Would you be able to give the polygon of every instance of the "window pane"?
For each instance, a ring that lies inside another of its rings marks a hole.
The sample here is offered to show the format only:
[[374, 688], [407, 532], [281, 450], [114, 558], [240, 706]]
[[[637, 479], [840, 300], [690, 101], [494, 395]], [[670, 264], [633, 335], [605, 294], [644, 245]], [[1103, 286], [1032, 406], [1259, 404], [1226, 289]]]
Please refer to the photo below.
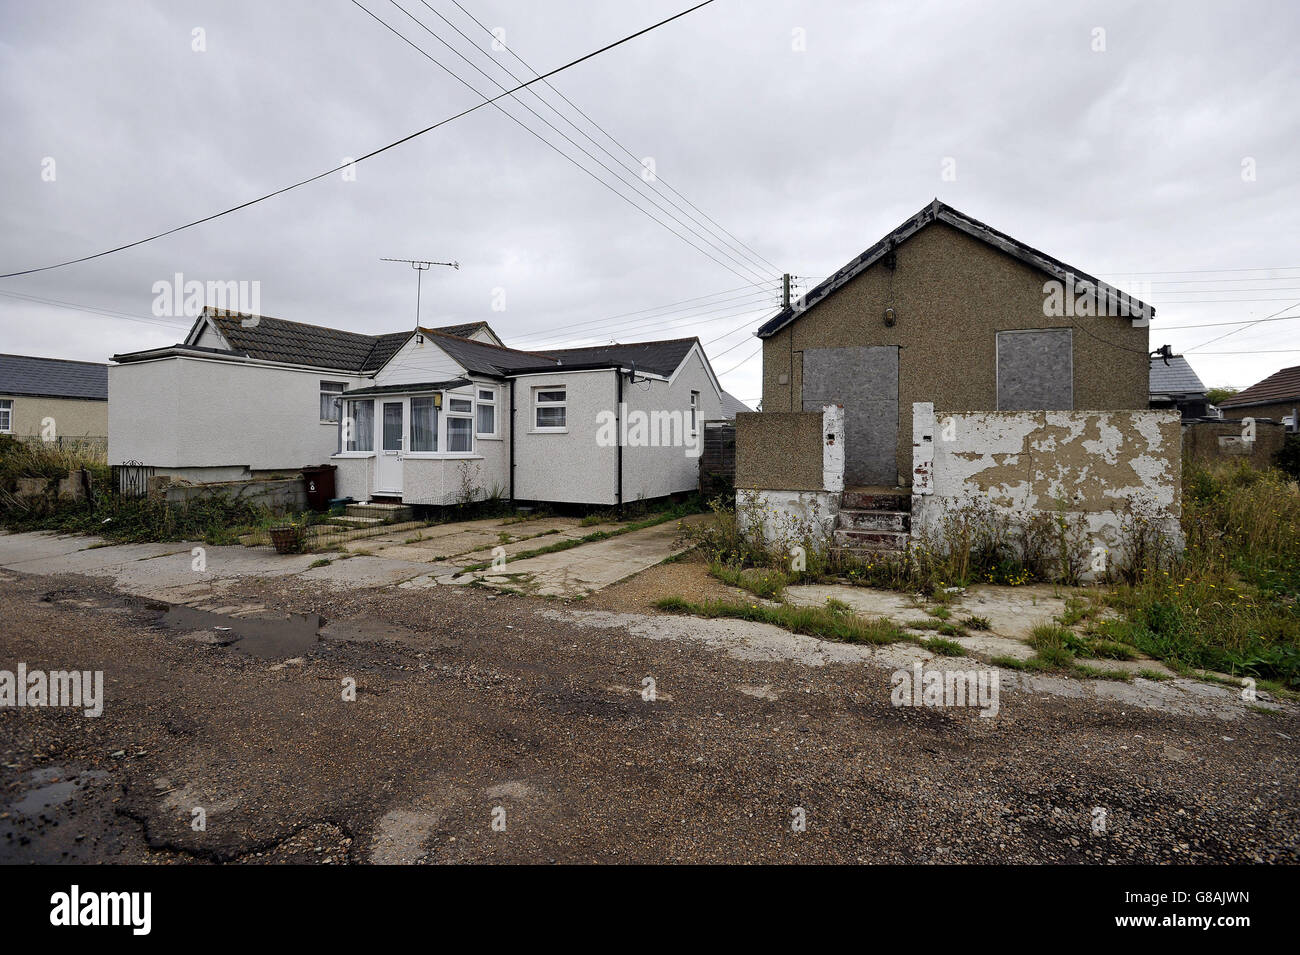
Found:
[[539, 406], [536, 410], [536, 428], [566, 427], [566, 408], [562, 406]]
[[495, 407], [491, 404], [479, 404], [477, 410], [477, 431], [481, 434], [495, 434]]
[[564, 389], [557, 390], [552, 390], [538, 391], [536, 394], [536, 399], [538, 403], [555, 402], [564, 402], [566, 394]]
[[470, 413], [472, 407], [472, 403], [470, 399], [449, 398], [449, 412], [456, 413]]
[[484, 401], [491, 402], [495, 400], [495, 391], [490, 389], [478, 389], [478, 397], [480, 401]]
[[448, 450], [452, 452], [468, 452], [472, 450], [472, 433], [473, 421], [468, 418], [454, 418], [448, 417], [447, 422]]
[[402, 449], [403, 413], [402, 402], [384, 402], [383, 407], [383, 414], [382, 425], [383, 433], [382, 438], [383, 442], [382, 447], [384, 451], [397, 451]]
[[373, 400], [367, 399], [348, 402], [348, 413], [351, 419], [350, 434], [346, 450], [368, 452], [373, 450], [374, 425], [373, 416]]
[[344, 392], [346, 384], [342, 382], [320, 381], [320, 421], [338, 421], [339, 410], [335, 402], [336, 397]]
[[432, 397], [420, 397], [411, 399], [411, 451], [437, 451], [438, 412]]

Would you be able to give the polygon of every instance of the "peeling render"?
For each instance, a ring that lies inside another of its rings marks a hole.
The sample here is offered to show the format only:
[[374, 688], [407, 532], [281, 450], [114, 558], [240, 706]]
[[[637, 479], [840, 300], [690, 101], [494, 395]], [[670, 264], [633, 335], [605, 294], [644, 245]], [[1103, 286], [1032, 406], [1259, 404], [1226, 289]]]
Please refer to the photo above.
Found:
[[930, 403], [913, 404], [914, 472], [924, 471], [924, 481], [914, 473], [913, 529], [936, 534], [948, 512], [975, 498], [984, 498], [1005, 511], [1020, 513], [1043, 511], [1082, 515], [1092, 545], [1111, 553], [1122, 549], [1125, 512], [1132, 507], [1156, 516], [1171, 539], [1180, 541], [1181, 419], [1176, 411], [1077, 411], [936, 413]]

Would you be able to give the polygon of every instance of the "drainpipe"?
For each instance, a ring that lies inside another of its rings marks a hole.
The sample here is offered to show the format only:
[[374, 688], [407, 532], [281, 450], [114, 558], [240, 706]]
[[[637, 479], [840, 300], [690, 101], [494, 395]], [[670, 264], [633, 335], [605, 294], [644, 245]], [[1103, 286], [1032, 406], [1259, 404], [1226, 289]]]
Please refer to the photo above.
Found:
[[515, 442], [516, 420], [515, 395], [515, 379], [511, 377], [509, 390], [510, 396], [509, 406], [510, 410], [510, 431], [508, 461], [509, 483], [509, 497], [513, 504], [515, 488]]
[[623, 390], [622, 371], [621, 367], [615, 367], [616, 385], [615, 420], [616, 450], [616, 505], [620, 510], [623, 502], [623, 446], [621, 429], [622, 423], [621, 417]]

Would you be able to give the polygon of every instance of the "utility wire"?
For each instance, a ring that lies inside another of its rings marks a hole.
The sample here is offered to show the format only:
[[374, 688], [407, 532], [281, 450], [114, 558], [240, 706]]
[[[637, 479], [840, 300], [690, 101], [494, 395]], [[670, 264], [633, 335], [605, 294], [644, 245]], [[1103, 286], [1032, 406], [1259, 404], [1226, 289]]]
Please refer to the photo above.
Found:
[[[682, 312], [665, 311], [657, 315], [644, 315], [632, 322], [616, 322], [613, 317], [603, 318], [567, 325], [561, 330], [565, 333], [579, 329], [590, 328], [595, 332], [605, 328], [624, 328], [646, 321], [665, 318], [688, 318], [695, 314], [706, 314], [721, 306], [728, 306], [743, 301], [753, 301], [757, 302], [775, 298], [776, 290], [767, 291], [750, 288], [747, 292], [734, 296], [696, 305]], [[553, 333], [552, 329], [530, 331], [514, 337], [513, 341], [525, 341], [548, 338]]]
[[762, 349], [761, 343], [759, 349], [752, 353], [746, 358], [721, 373], [717, 373], [719, 378], [723, 375], [730, 373], [748, 362], [761, 353]]
[[[609, 326], [601, 326], [570, 332], [568, 328], [555, 332], [570, 339], [578, 337], [602, 337], [608, 334], [624, 334], [637, 330], [638, 334], [653, 328], [666, 328], [689, 322], [700, 324], [717, 319], [704, 317], [726, 312], [725, 317], [760, 310], [769, 310], [773, 307], [767, 302], [767, 297], [759, 297], [754, 299], [722, 305], [705, 310], [688, 313], [661, 315], [631, 323], [625, 323]], [[554, 341], [549, 335], [542, 334], [539, 340]], [[523, 342], [523, 348], [532, 347], [527, 342]], [[539, 336], [533, 336], [532, 341], [538, 340]]]
[[[498, 103], [492, 103], [497, 110], [617, 196], [714, 261], [744, 279], [748, 276], [719, 259], [672, 228], [600, 177], [558, 146], [548, 140]], [[770, 277], [756, 270], [753, 266], [726, 249], [710, 242], [707, 238], [650, 196], [637, 191], [634, 180], [632, 192], [639, 198], [644, 197], [694, 236], [741, 267], [760, 279], [770, 281]], [[473, 85], [381, 18], [356, 0], [350, 1], [450, 76], [486, 102], [492, 102]], [[623, 187], [629, 184], [620, 175], [527, 104], [512, 96], [513, 100], [612, 176]], [[402, 6], [397, 0], [389, 1], [422, 29], [445, 46], [500, 89], [506, 91], [507, 87], [490, 76]]]
[[1293, 308], [1300, 306], [1300, 302], [1296, 302], [1270, 315], [1239, 328], [1196, 345], [1184, 350], [1184, 353], [1191, 352], [1255, 326], [1261, 323], [1272, 319]]
[[[351, 165], [356, 165], [463, 117], [512, 93], [571, 68], [689, 14], [713, 2], [713, 0], [702, 0], [693, 6], [573, 60], [517, 87], [414, 132], [365, 154], [352, 161]], [[1, 279], [42, 272], [88, 261], [129, 249], [174, 234], [254, 205], [334, 174], [347, 166], [337, 166], [256, 198], [205, 217], [191, 221], [163, 232], [100, 252], [40, 267], [0, 274]]]
[[[745, 250], [754, 258], [777, 274], [781, 274], [781, 269], [750, 246], [739, 239], [685, 196], [656, 174], [652, 184], [661, 184], [676, 195], [734, 242], [736, 248]], [[588, 122], [625, 153], [640, 167], [643, 162], [635, 154], [551, 83], [547, 80], [546, 85]], [[497, 38], [490, 28], [471, 13], [457, 0], [452, 0], [453, 4], [466, 16], [473, 21], [519, 63], [532, 74], [536, 75], [537, 71], [507, 44]], [[500, 67], [518, 82], [519, 78], [503, 66]], [[437, 15], [450, 24], [441, 14]]]

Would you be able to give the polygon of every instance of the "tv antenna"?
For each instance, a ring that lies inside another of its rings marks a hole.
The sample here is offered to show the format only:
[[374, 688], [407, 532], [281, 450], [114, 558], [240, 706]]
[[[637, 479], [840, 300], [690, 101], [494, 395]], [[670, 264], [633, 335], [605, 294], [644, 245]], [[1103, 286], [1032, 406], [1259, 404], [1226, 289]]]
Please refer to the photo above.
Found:
[[438, 262], [423, 260], [416, 260], [381, 257], [381, 261], [407, 263], [417, 271], [417, 301], [416, 328], [420, 328], [420, 305], [422, 278], [422, 274], [433, 266], [444, 266], [459, 270], [459, 262]]

